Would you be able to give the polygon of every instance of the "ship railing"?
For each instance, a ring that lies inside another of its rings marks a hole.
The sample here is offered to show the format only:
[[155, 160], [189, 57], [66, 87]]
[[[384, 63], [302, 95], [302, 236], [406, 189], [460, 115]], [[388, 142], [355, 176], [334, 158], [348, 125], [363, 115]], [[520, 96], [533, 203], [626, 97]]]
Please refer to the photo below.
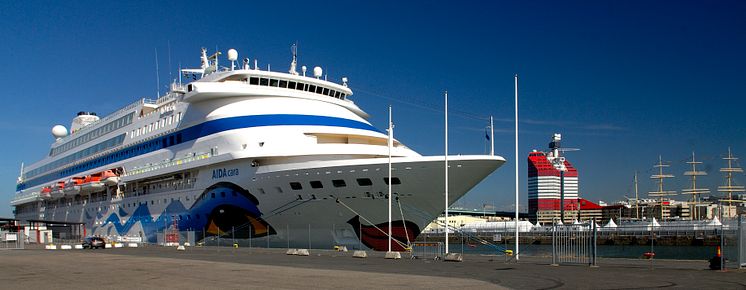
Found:
[[41, 195], [37, 192], [27, 192], [23, 193], [20, 193], [15, 195], [15, 196], [11, 201], [11, 205], [15, 205], [24, 203], [37, 200], [40, 196]]
[[139, 189], [131, 193], [137, 196], [165, 192], [172, 192], [187, 189], [193, 189], [196, 182], [196, 178], [189, 178], [182, 181], [184, 182], [180, 182], [173, 184], [154, 184], [157, 185], [162, 185], [161, 187], [149, 188], [145, 191]]
[[178, 165], [183, 165], [195, 161], [197, 161], [209, 158], [213, 156], [211, 153], [207, 152], [207, 153], [194, 154], [188, 157], [177, 159], [173, 159], [169, 161], [164, 162], [145, 166], [144, 167], [134, 168], [123, 175], [125, 176], [130, 176], [137, 175]]

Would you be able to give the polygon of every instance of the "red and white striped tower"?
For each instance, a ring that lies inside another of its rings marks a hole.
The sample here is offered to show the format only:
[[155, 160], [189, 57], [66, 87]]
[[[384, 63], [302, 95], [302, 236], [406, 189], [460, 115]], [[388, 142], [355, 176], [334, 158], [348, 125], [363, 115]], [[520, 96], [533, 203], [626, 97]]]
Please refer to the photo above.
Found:
[[[561, 135], [555, 133], [549, 145], [549, 152], [543, 152], [533, 150], [528, 157], [528, 191], [529, 217], [531, 222], [552, 223], [558, 221], [565, 223], [572, 222], [579, 209], [578, 180], [578, 172], [565, 157], [560, 156], [560, 147]], [[564, 213], [569, 210], [571, 214]]]

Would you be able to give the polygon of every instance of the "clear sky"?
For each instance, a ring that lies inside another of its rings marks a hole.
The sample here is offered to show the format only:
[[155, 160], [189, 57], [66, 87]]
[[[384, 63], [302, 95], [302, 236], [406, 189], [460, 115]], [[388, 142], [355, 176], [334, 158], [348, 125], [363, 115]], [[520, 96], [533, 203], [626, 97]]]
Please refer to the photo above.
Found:
[[261, 67], [271, 63], [273, 71], [286, 71], [290, 60], [290, 43], [299, 42], [299, 64], [323, 67], [331, 80], [347, 76], [355, 93], [352, 99], [372, 116], [374, 127], [385, 128], [387, 105], [393, 105], [397, 138], [423, 155], [443, 154], [443, 90], [449, 91], [450, 154], [482, 154], [487, 150], [484, 134], [488, 115], [496, 117], [496, 153], [509, 161], [458, 203], [480, 209], [484, 203], [508, 210], [514, 205], [513, 106], [513, 74], [520, 74], [520, 168], [522, 205], [526, 203], [526, 158], [531, 149], [545, 149], [553, 132], [563, 133], [563, 145], [583, 149], [567, 155], [579, 170], [581, 196], [591, 200], [617, 201], [631, 191], [634, 171], [641, 172], [640, 192], [652, 191], [651, 169], [659, 154], [672, 163], [670, 189], [684, 188], [684, 162], [695, 150], [711, 174], [702, 182], [713, 190], [723, 180], [717, 170], [723, 163], [720, 159], [730, 145], [736, 154], [746, 158], [746, 1], [240, 1], [224, 3], [213, 1], [63, 1], [1, 1], [0, 6], [0, 89], [4, 105], [0, 119], [0, 216], [12, 216], [9, 204], [21, 162], [34, 163], [48, 153], [53, 124], [68, 125], [77, 111], [94, 111], [103, 116], [142, 97], [154, 97], [156, 90], [156, 49], [162, 92], [179, 67], [198, 67], [200, 47], [238, 50], [240, 57], [258, 58]]

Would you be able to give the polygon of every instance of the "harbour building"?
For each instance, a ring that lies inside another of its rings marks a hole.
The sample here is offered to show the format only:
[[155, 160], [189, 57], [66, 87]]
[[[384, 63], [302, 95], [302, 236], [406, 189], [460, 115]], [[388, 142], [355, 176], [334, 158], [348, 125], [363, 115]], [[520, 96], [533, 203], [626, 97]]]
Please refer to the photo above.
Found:
[[570, 223], [576, 220], [589, 220], [595, 218], [599, 220], [601, 216], [601, 206], [579, 197], [579, 184], [578, 171], [564, 156], [560, 156], [562, 152], [578, 150], [569, 148], [561, 148], [561, 134], [554, 134], [550, 143], [548, 152], [533, 150], [528, 157], [528, 190], [529, 220], [534, 223], [548, 224], [557, 222]]

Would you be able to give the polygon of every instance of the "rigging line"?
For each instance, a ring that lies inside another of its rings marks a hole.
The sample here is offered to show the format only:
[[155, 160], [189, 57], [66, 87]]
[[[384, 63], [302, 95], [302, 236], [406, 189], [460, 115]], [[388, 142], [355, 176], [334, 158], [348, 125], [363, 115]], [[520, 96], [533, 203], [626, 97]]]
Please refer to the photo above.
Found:
[[[336, 199], [336, 203], [343, 205], [345, 207], [353, 213], [363, 219], [363, 220], [382, 233], [386, 236], [389, 237], [388, 233], [384, 231], [377, 226], [362, 215], [357, 212], [337, 198]], [[401, 246], [405, 248], [408, 246], [404, 244], [400, 241], [392, 236], [391, 235], [392, 240], [399, 244]], [[361, 238], [362, 236], [362, 232], [361, 230], [359, 234]]]
[[[430, 103], [419, 103], [386, 96], [376, 93], [357, 88], [356, 87], [355, 91], [364, 93], [368, 95], [385, 99], [392, 101], [401, 103], [428, 110], [439, 113], [443, 111], [443, 107]], [[457, 115], [461, 117], [468, 118], [476, 120], [485, 121], [489, 120], [489, 116], [480, 115], [457, 109], [453, 109], [449, 108], [449, 114], [453, 114]]]
[[407, 240], [407, 245], [411, 245], [411, 242], [409, 238], [408, 231], [406, 225], [406, 221], [404, 217], [403, 211], [401, 205], [399, 197], [397, 196], [396, 198], [397, 204], [399, 208], [403, 226], [404, 227], [405, 235], [405, 236]]

